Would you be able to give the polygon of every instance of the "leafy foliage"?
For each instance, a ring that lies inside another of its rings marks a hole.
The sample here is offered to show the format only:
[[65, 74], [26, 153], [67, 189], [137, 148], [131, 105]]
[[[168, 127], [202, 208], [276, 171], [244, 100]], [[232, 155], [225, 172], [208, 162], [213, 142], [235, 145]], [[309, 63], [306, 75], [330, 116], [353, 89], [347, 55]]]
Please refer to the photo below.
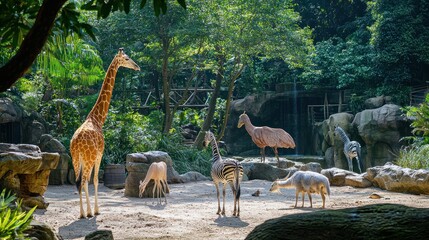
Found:
[[[29, 228], [32, 220], [32, 215], [35, 210], [37, 206], [33, 207], [32, 209], [27, 212], [22, 211], [21, 206], [22, 200], [17, 201], [15, 196], [9, 193], [6, 193], [6, 189], [3, 189], [0, 195], [0, 239], [4, 240], [13, 239], [20, 239], [24, 237], [24, 231]], [[16, 201], [16, 206], [11, 205]]]

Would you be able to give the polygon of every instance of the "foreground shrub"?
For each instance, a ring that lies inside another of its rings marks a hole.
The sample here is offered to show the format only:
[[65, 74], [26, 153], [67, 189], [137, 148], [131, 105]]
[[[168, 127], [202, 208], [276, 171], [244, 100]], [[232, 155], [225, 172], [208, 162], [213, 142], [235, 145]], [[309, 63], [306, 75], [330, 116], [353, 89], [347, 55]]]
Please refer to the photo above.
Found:
[[[36, 208], [36, 206], [29, 211], [28, 212], [22, 211], [21, 206], [22, 201], [20, 200], [16, 201], [16, 197], [10, 193], [6, 193], [6, 189], [4, 189], [0, 195], [0, 239], [4, 240], [13, 239], [24, 239], [24, 235], [23, 233], [26, 229], [30, 228], [30, 224], [32, 220], [32, 215]], [[14, 207], [14, 201], [16, 204]]]

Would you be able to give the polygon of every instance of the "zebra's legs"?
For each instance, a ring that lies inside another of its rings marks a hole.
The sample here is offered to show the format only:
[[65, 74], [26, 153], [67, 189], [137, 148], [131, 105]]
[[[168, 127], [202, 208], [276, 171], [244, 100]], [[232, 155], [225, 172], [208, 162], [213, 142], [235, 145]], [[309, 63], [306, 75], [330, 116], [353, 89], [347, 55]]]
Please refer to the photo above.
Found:
[[357, 162], [359, 171], [359, 173], [362, 173], [360, 159], [359, 161], [359, 157], [356, 157]]
[[225, 183], [221, 185], [223, 185], [223, 191], [222, 189], [223, 197], [223, 202], [222, 215], [225, 215], [225, 204], [226, 190], [226, 185]]
[[352, 158], [351, 158], [346, 150], [344, 150], [344, 153], [346, 157], [348, 163], [349, 171], [353, 172], [353, 167]]
[[220, 198], [219, 185], [216, 181], [214, 184], [215, 184], [217, 194], [218, 204], [218, 209], [217, 213], [219, 216], [221, 212], [220, 203]]

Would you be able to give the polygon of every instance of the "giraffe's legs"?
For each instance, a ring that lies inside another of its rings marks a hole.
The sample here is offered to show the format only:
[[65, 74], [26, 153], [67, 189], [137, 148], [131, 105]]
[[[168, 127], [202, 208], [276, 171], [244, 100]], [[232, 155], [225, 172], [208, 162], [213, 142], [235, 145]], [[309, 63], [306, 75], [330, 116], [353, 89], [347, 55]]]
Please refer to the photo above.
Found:
[[80, 217], [78, 218], [85, 218], [84, 213], [83, 207], [82, 194], [82, 186], [80, 186], [78, 190], [80, 199]]
[[94, 174], [94, 180], [93, 178], [94, 186], [94, 194], [95, 200], [94, 205], [94, 215], [99, 215], [98, 198], [98, 185], [99, 181], [98, 174], [100, 165], [99, 162], [101, 161], [97, 161], [95, 165]]
[[90, 203], [89, 195], [88, 186], [88, 180], [86, 179], [84, 179], [84, 189], [86, 197], [87, 211], [87, 217], [93, 217], [91, 210]]

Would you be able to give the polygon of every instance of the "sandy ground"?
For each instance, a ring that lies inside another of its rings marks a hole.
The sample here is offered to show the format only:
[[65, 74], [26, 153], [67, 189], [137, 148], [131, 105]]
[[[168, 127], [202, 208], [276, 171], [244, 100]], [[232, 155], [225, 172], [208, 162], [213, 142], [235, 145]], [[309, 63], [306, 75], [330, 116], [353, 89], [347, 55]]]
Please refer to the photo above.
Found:
[[[308, 198], [304, 208], [294, 208], [295, 198], [294, 189], [282, 189], [282, 193], [269, 193], [271, 182], [260, 180], [242, 181], [241, 212], [241, 218], [232, 217], [233, 201], [231, 190], [227, 188], [226, 217], [216, 216], [217, 206], [215, 187], [211, 181], [207, 181], [170, 185], [171, 193], [167, 196], [169, 204], [155, 204], [151, 198], [132, 198], [124, 196], [124, 190], [113, 190], [101, 185], [99, 189], [99, 195], [100, 215], [88, 219], [78, 219], [79, 213], [79, 198], [74, 186], [70, 185], [56, 186], [49, 186], [44, 198], [51, 204], [46, 210], [37, 210], [34, 215], [35, 219], [46, 223], [53, 227], [64, 239], [84, 239], [84, 236], [98, 229], [111, 229], [115, 239], [244, 239], [253, 228], [268, 219], [279, 217], [284, 215], [321, 210], [322, 202], [320, 195], [313, 195], [313, 208], [309, 208]], [[370, 188], [360, 189], [349, 187], [331, 187], [331, 196], [327, 203], [327, 208], [334, 209], [353, 207], [370, 204], [383, 203], [397, 203], [420, 208], [429, 207], [429, 196], [404, 194], [384, 191], [377, 188]], [[384, 197], [380, 199], [373, 199], [369, 197], [372, 193], [376, 193]], [[261, 194], [258, 198], [251, 195], [257, 190], [261, 190]], [[91, 202], [93, 205], [93, 186], [90, 186]]]

